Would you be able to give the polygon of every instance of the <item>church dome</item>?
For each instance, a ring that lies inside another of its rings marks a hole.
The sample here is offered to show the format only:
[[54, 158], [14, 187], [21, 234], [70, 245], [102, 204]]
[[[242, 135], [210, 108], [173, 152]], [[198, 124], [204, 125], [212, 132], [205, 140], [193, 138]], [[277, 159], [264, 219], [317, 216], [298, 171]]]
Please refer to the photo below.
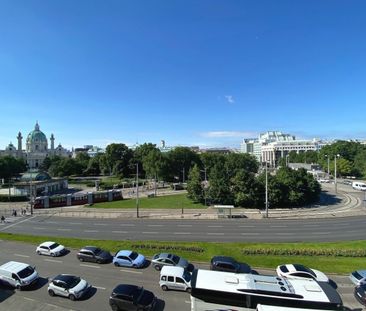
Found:
[[45, 134], [41, 131], [40, 130], [38, 123], [39, 122], [37, 122], [33, 131], [28, 134], [27, 139], [27, 143], [47, 143], [47, 139]]

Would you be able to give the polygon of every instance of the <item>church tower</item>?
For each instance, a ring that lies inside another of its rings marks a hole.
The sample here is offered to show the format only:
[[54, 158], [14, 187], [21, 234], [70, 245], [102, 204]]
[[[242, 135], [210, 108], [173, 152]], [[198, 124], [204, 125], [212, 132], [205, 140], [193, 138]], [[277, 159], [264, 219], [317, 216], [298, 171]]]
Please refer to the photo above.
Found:
[[19, 131], [17, 138], [18, 142], [18, 146], [17, 155], [18, 158], [22, 158], [22, 140], [23, 138], [21, 132]]
[[51, 144], [51, 153], [50, 151], [51, 155], [53, 155], [55, 154], [54, 146], [54, 143], [55, 139], [53, 134], [52, 133], [50, 138]]

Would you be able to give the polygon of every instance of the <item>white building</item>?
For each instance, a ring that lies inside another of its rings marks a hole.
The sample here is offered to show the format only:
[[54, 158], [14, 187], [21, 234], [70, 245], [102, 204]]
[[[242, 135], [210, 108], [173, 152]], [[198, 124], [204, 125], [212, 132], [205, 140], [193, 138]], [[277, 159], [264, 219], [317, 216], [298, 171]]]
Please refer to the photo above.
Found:
[[53, 134], [51, 134], [50, 139], [50, 148], [48, 148], [48, 141], [45, 134], [41, 131], [38, 122], [35, 125], [34, 130], [29, 133], [26, 140], [26, 148], [27, 149], [23, 150], [23, 137], [20, 131], [17, 136], [18, 144], [17, 148], [11, 143], [7, 146], [5, 150], [0, 151], [0, 156], [6, 156], [6, 155], [24, 159], [29, 169], [37, 169], [43, 162], [46, 157], [51, 156], [55, 156], [68, 157], [72, 154], [64, 148], [60, 144], [55, 148], [54, 144], [55, 138]]

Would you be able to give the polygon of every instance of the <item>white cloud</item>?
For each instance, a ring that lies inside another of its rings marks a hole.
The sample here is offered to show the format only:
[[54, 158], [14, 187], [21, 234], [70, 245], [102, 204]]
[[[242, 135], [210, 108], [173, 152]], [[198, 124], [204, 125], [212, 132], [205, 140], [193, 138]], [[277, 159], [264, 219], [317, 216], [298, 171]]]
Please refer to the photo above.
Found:
[[233, 137], [248, 138], [257, 137], [258, 135], [258, 133], [251, 132], [231, 131], [209, 131], [211, 132], [206, 132], [200, 133], [200, 136], [208, 138], [229, 138]]
[[236, 102], [235, 101], [232, 95], [225, 95], [225, 99], [226, 99], [228, 103], [232, 104]]

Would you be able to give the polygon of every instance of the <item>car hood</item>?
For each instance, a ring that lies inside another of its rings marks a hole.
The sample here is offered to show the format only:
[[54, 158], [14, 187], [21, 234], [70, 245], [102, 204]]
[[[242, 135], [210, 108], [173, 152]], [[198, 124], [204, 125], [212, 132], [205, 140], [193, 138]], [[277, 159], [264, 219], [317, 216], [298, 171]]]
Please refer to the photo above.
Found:
[[314, 269], [311, 270], [316, 274], [316, 280], [322, 282], [329, 282], [329, 278], [322, 272]]
[[30, 283], [34, 280], [39, 278], [38, 274], [36, 270], [34, 270], [34, 271], [31, 275], [27, 277], [22, 279], [22, 280], [25, 284], [29, 284]]
[[65, 249], [63, 245], [60, 245], [55, 248], [50, 251], [56, 253], [64, 251], [64, 249]]
[[154, 294], [152, 292], [145, 290], [144, 290], [143, 294], [139, 301], [138, 300], [138, 304], [143, 306], [147, 306], [151, 304], [155, 298]]
[[189, 263], [186, 259], [182, 258], [181, 257], [177, 265], [178, 266], [185, 268], [188, 268]]
[[142, 264], [145, 262], [145, 257], [143, 255], [139, 254], [138, 256], [134, 261], [134, 263], [141, 265]]
[[76, 286], [69, 290], [76, 293], [81, 291], [85, 289], [88, 285], [89, 284], [85, 281], [86, 280], [80, 279], [80, 281]]

